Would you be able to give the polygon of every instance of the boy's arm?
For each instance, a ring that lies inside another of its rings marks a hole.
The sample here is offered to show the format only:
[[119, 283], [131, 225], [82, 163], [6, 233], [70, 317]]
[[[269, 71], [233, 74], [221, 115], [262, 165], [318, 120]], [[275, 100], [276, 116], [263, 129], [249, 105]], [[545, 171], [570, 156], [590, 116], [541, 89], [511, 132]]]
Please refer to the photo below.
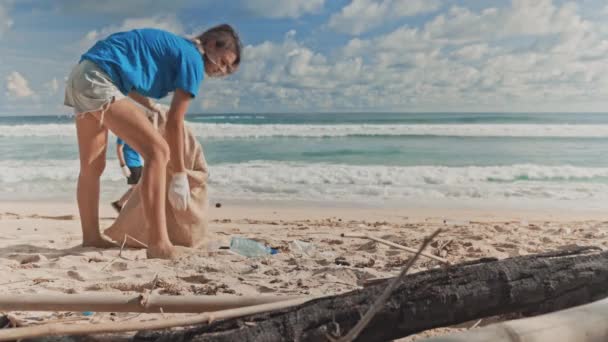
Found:
[[167, 141], [170, 148], [170, 161], [175, 172], [185, 172], [184, 155], [184, 136], [185, 132], [184, 123], [185, 115], [191, 100], [191, 95], [187, 92], [176, 88], [171, 105], [167, 115], [167, 122], [165, 128]]
[[123, 149], [124, 145], [121, 144], [117, 144], [116, 147], [117, 156], [121, 167], [126, 165], [123, 154]]
[[170, 149], [170, 162], [175, 172], [173, 175], [169, 185], [168, 200], [176, 210], [187, 210], [190, 199], [190, 189], [184, 162], [184, 152], [185, 138], [184, 118], [192, 96], [187, 92], [176, 88], [171, 105], [167, 115], [167, 122], [165, 127], [166, 139]]
[[126, 164], [123, 153], [124, 149], [124, 144], [117, 144], [116, 146], [117, 156], [119, 160], [121, 171], [126, 178], [129, 178], [131, 174], [130, 170]]

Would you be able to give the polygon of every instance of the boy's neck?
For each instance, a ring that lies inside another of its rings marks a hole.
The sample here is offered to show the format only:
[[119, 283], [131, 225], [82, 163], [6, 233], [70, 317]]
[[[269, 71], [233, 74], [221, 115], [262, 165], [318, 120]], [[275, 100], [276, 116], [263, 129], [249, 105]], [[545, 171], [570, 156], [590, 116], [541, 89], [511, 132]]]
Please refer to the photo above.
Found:
[[201, 42], [198, 38], [195, 38], [191, 40], [201, 55], [205, 55], [205, 52], [204, 47]]

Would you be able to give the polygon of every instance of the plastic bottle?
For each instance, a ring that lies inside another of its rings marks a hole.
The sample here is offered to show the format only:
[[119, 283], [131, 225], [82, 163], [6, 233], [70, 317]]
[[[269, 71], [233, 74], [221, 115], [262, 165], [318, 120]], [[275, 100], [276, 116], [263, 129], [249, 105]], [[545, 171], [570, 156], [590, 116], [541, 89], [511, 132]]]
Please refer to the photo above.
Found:
[[311, 243], [306, 242], [299, 240], [294, 240], [291, 244], [291, 248], [293, 252], [306, 256], [311, 257], [315, 256], [317, 253], [315, 245]]
[[240, 255], [248, 257], [261, 257], [270, 255], [278, 253], [277, 251], [258, 242], [253, 240], [241, 237], [232, 237], [230, 244], [230, 250]]

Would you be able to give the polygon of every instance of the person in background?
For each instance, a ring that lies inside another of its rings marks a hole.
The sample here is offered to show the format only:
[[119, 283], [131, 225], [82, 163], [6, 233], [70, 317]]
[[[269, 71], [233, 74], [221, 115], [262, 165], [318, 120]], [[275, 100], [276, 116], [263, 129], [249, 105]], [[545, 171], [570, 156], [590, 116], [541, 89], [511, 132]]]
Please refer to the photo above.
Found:
[[127, 184], [131, 186], [121, 197], [120, 199], [111, 203], [112, 207], [118, 212], [120, 211], [130, 196], [133, 188], [140, 180], [143, 168], [143, 163], [140, 154], [123, 141], [121, 138], [117, 137], [116, 146], [116, 151], [121, 170], [127, 180]]

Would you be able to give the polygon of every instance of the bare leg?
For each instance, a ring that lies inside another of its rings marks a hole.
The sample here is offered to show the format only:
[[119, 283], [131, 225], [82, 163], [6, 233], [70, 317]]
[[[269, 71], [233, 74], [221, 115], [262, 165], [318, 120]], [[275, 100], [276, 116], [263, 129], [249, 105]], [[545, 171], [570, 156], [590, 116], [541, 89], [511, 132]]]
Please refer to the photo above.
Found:
[[83, 246], [106, 248], [117, 246], [111, 240], [100, 233], [99, 226], [99, 205], [100, 179], [105, 167], [105, 155], [107, 143], [107, 129], [101, 127], [98, 120], [92, 115], [87, 114], [82, 118], [76, 119], [77, 135], [78, 139], [80, 162], [80, 171], [77, 186], [77, 199], [80, 216], [83, 235]]
[[129, 145], [141, 154], [145, 162], [141, 183], [141, 195], [144, 213], [149, 226], [149, 240], [147, 254], [149, 258], [173, 258], [177, 256], [176, 250], [169, 239], [167, 230], [165, 209], [166, 197], [166, 169], [169, 158], [169, 148], [165, 140], [154, 128], [142, 111], [127, 98], [113, 103], [105, 114], [104, 123], [109, 129], [122, 138]]
[[132, 185], [122, 196], [118, 201], [117, 201], [121, 208], [122, 207], [123, 207], [131, 195], [132, 192], [134, 187]]

